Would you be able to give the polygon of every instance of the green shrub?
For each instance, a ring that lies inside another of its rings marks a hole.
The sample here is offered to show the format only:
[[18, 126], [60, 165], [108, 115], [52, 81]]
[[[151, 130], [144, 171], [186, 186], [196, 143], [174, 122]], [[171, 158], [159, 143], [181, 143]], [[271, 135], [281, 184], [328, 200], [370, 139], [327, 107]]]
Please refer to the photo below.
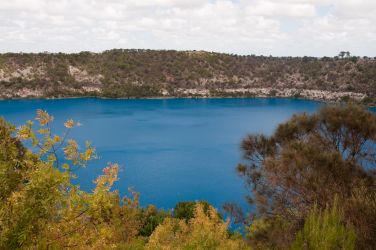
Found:
[[189, 220], [194, 217], [194, 212], [197, 204], [202, 204], [205, 213], [206, 212], [207, 212], [210, 206], [210, 204], [206, 201], [200, 201], [196, 202], [192, 201], [188, 201], [184, 202], [178, 202], [175, 207], [174, 209], [173, 216], [175, 218]]
[[292, 250], [310, 249], [311, 250], [333, 250], [337, 249], [350, 250], [355, 249], [356, 237], [354, 229], [350, 226], [343, 224], [343, 211], [338, 206], [336, 200], [333, 206], [322, 211], [321, 211], [315, 206], [305, 220], [304, 228], [298, 233], [295, 241], [292, 246]]

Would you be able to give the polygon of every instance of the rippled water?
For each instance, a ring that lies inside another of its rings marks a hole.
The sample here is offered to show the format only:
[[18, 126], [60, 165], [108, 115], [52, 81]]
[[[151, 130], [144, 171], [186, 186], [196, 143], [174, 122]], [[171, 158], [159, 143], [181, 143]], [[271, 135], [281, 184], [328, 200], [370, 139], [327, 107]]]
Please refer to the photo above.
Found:
[[169, 99], [143, 100], [122, 100], [83, 98], [78, 99], [44, 100], [22, 100], [0, 101], [0, 115], [18, 125], [34, 117], [36, 109], [45, 109], [55, 117], [55, 133], [62, 132], [62, 123], [70, 117], [84, 124], [70, 135], [82, 143], [86, 140], [90, 140], [96, 148], [100, 159], [94, 161], [85, 169], [79, 171], [77, 181], [83, 189], [90, 190], [94, 186], [93, 181], [107, 162], [118, 162], [121, 166], [120, 179], [115, 187], [123, 195], [127, 194], [127, 188], [132, 187], [141, 194], [141, 205], [154, 204], [159, 207], [172, 208], [177, 201], [205, 199], [219, 208], [226, 202], [237, 202], [245, 206], [244, 195], [246, 191], [242, 180], [237, 176], [235, 168], [241, 157], [239, 146], [242, 138], [249, 133], [263, 133], [270, 134], [280, 122], [287, 120], [293, 114], [299, 112], [313, 112], [319, 108], [321, 104], [317, 102], [293, 99]]

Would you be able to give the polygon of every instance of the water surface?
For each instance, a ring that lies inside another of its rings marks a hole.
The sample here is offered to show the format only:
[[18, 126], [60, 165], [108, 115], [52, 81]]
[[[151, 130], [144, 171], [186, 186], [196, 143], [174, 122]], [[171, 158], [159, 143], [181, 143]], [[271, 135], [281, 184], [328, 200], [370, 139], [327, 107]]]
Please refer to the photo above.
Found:
[[122, 100], [83, 98], [78, 99], [44, 100], [14, 100], [0, 101], [0, 115], [18, 125], [34, 118], [36, 109], [44, 109], [55, 117], [55, 132], [60, 134], [63, 128], [61, 125], [68, 117], [78, 121], [84, 125], [74, 130], [71, 136], [82, 143], [89, 139], [95, 147], [100, 158], [90, 163], [88, 167], [78, 172], [79, 178], [76, 180], [84, 190], [91, 190], [94, 186], [93, 181], [101, 172], [108, 162], [118, 162], [122, 169], [119, 175], [120, 179], [114, 187], [126, 196], [128, 187], [132, 187], [141, 194], [141, 205], [152, 204], [165, 208], [173, 208], [177, 201], [190, 200], [207, 200], [219, 209], [226, 202], [236, 202], [245, 207], [244, 196], [246, 192], [242, 179], [236, 175], [235, 167], [242, 157], [239, 147], [242, 138], [249, 133], [272, 133], [278, 124], [288, 119], [292, 114], [300, 112], [315, 112], [321, 104], [317, 102], [293, 99], [170, 99], [142, 100]]

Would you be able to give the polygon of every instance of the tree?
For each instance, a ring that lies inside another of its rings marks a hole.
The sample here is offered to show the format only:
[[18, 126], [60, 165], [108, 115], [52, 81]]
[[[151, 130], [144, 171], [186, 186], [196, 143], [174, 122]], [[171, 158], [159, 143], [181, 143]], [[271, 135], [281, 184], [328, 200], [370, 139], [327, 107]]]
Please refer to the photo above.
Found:
[[188, 201], [186, 202], [178, 202], [175, 207], [173, 213], [173, 215], [175, 218], [189, 220], [194, 217], [197, 204], [201, 204], [203, 208], [205, 213], [208, 211], [209, 211], [210, 204], [206, 201], [202, 201], [196, 202], [192, 201]]
[[341, 51], [338, 56], [341, 58], [344, 58], [346, 54], [346, 52], [345, 51]]
[[344, 57], [350, 58], [351, 54], [349, 51], [341, 51], [338, 56], [343, 59], [344, 58], [346, 58]]
[[349, 51], [341, 51], [338, 55], [341, 59], [342, 57], [342, 59], [346, 57], [346, 58], [350, 58], [351, 54]]
[[171, 217], [171, 216], [170, 212], [159, 209], [158, 209], [153, 205], [149, 205], [146, 209], [141, 209], [142, 213], [140, 215], [141, 219], [143, 223], [142, 227], [139, 232], [140, 235], [143, 236], [149, 237], [153, 232], [157, 226], [161, 224], [164, 220], [166, 218]]
[[[357, 234], [359, 247], [375, 247], [376, 229], [376, 210], [373, 210], [374, 206], [376, 178], [375, 172], [376, 164], [376, 116], [358, 106], [350, 105], [348, 106], [326, 106], [316, 113], [311, 115], [307, 114], [294, 115], [289, 121], [278, 126], [274, 134], [270, 136], [260, 135], [250, 135], [243, 140], [242, 147], [246, 163], [238, 166], [238, 172], [250, 187], [251, 193], [248, 198], [251, 204], [256, 205], [257, 209], [256, 218], [263, 218], [272, 223], [281, 220], [285, 222], [280, 224], [292, 235], [302, 227], [304, 220], [313, 206], [323, 210], [329, 204], [333, 203], [334, 197], [338, 197], [339, 204], [343, 204], [344, 220], [348, 223], [353, 225]], [[286, 237], [286, 233], [269, 239], [276, 243], [289, 245], [293, 238]], [[266, 234], [272, 234], [280, 229], [274, 226], [275, 230], [268, 230]], [[364, 219], [360, 211], [367, 214], [367, 219]], [[367, 200], [367, 203], [361, 203], [360, 200]]]
[[228, 222], [225, 223], [218, 215], [217, 211], [213, 207], [209, 207], [208, 212], [205, 214], [204, 207], [201, 203], [197, 203], [193, 217], [188, 222], [184, 219], [168, 218], [160, 225], [156, 229], [151, 236], [146, 246], [146, 249], [169, 249], [173, 250], [186, 249], [205, 249], [209, 250], [213, 249], [232, 249], [236, 250], [245, 249], [249, 249], [243, 240], [239, 235], [230, 236], [228, 229]]

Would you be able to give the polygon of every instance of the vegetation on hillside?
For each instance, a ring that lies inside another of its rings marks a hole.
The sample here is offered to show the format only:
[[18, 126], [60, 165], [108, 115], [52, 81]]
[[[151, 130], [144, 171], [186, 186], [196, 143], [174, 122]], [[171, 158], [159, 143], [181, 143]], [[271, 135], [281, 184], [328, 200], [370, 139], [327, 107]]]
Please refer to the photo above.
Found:
[[[221, 249], [375, 249], [376, 187], [376, 116], [357, 106], [341, 107], [327, 107], [315, 114], [297, 115], [287, 122], [280, 125], [272, 136], [250, 135], [241, 143], [247, 163], [239, 165], [238, 170], [252, 190], [248, 201], [257, 206], [257, 212], [248, 217], [242, 216], [234, 204], [225, 206], [244, 223], [246, 233], [242, 235], [229, 230], [229, 222], [205, 201], [178, 203], [173, 212], [160, 210], [153, 205], [143, 208], [139, 205], [139, 194], [131, 189], [127, 197], [122, 197], [111, 187], [118, 178], [118, 164], [109, 164], [95, 182], [96, 186], [92, 192], [85, 192], [72, 183], [77, 168], [85, 167], [90, 159], [96, 156], [95, 150], [88, 142], [81, 151], [76, 141], [69, 138], [69, 132], [80, 124], [72, 120], [65, 121], [66, 132], [61, 137], [52, 133], [53, 117], [44, 111], [38, 109], [36, 122], [30, 121], [18, 129], [0, 118], [0, 249]], [[23, 147], [23, 142], [27, 142], [30, 148]]]
[[246, 56], [196, 51], [174, 51], [130, 50], [117, 49], [98, 53], [83, 52], [76, 54], [57, 54], [41, 53], [37, 54], [15, 53], [0, 54], [0, 89], [11, 97], [18, 90], [26, 88], [33, 94], [48, 97], [76, 96], [95, 95], [109, 97], [142, 97], [167, 95], [174, 96], [184, 95], [178, 89], [203, 89], [210, 90], [211, 95], [227, 95], [220, 89], [267, 88], [283, 89], [290, 88], [364, 93], [369, 97], [363, 101], [370, 103], [375, 102], [376, 92], [376, 60], [372, 58], [362, 58], [347, 56], [317, 58], [311, 57], [286, 57]]

